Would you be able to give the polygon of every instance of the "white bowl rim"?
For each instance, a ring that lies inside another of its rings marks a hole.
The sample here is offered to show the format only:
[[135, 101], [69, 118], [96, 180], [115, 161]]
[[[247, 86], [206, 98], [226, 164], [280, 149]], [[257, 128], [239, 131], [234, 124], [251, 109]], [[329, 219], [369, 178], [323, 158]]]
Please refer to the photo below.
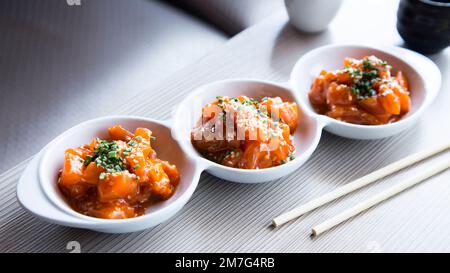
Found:
[[[244, 82], [264, 84], [284, 89], [289, 92], [302, 109], [304, 114], [316, 122], [316, 128], [314, 140], [306, 150], [309, 155], [315, 151], [321, 138], [323, 128], [332, 122], [338, 123], [344, 126], [364, 129], [365, 130], [375, 130], [383, 128], [393, 128], [402, 122], [421, 114], [436, 96], [438, 92], [433, 90], [431, 92], [425, 88], [425, 98], [421, 104], [414, 113], [406, 118], [390, 124], [370, 126], [353, 124], [340, 121], [316, 113], [311, 109], [302, 104], [303, 100], [299, 98], [298, 91], [292, 83], [295, 79], [295, 72], [300, 62], [305, 58], [323, 50], [336, 47], [345, 47], [362, 48], [371, 50], [380, 51], [402, 61], [417, 72], [416, 68], [403, 58], [393, 55], [393, 53], [387, 50], [361, 44], [334, 44], [320, 47], [306, 53], [298, 60], [291, 72], [289, 82], [275, 82], [252, 78], [238, 78], [226, 79], [212, 82], [199, 86], [180, 103], [176, 110], [175, 119], [180, 111], [180, 106], [195, 96], [201, 93], [203, 89], [218, 84]], [[101, 225], [133, 223], [143, 221], [152, 214], [156, 214], [163, 213], [171, 208], [176, 206], [176, 202], [183, 202], [183, 198], [189, 200], [191, 196], [198, 184], [201, 172], [212, 166], [220, 169], [237, 173], [248, 174], [257, 172], [260, 174], [266, 174], [274, 172], [281, 172], [302, 158], [302, 153], [293, 160], [282, 165], [264, 169], [251, 170], [241, 169], [224, 166], [204, 158], [197, 153], [193, 154], [184, 148], [185, 143], [177, 138], [173, 140], [178, 143], [186, 157], [190, 159], [194, 165], [193, 179], [183, 194], [179, 196], [177, 200], [161, 208], [155, 212], [150, 212], [138, 217], [123, 219], [104, 219], [87, 216], [72, 210], [71, 211], [73, 216]], [[75, 130], [82, 128], [87, 124], [116, 119], [131, 119], [155, 123], [163, 126], [169, 129], [173, 132], [173, 125], [169, 119], [163, 121], [144, 117], [128, 115], [111, 115], [92, 119], [78, 124], [65, 131], [49, 143], [46, 147], [49, 147], [60, 141]], [[39, 161], [38, 171], [39, 179], [39, 184], [44, 187], [41, 181], [45, 159], [48, 155], [47, 150], [42, 155]], [[61, 208], [50, 199], [47, 193], [47, 189], [42, 188], [46, 196], [56, 207]], [[435, 66], [437, 66], [427, 58], [417, 53], [410, 51], [418, 56], [422, 57]], [[442, 77], [439, 72], [439, 79]], [[407, 49], [400, 48], [402, 51]], [[421, 73], [417, 73], [422, 77]]]
[[299, 100], [305, 112], [316, 117], [323, 122], [325, 127], [333, 123], [343, 127], [355, 128], [365, 130], [374, 131], [399, 127], [411, 120], [422, 114], [422, 113], [431, 103], [437, 95], [440, 88], [441, 80], [441, 74], [439, 68], [430, 60], [424, 56], [411, 50], [395, 46], [383, 47], [379, 47], [379, 48], [363, 44], [353, 44], [337, 43], [335, 44], [325, 45], [309, 51], [301, 57], [298, 60], [291, 71], [290, 78], [290, 84], [296, 93], [304, 92], [300, 90], [296, 90], [296, 86], [294, 83], [297, 79], [297, 71], [302, 65], [304, 60], [313, 56], [321, 54], [324, 51], [340, 48], [366, 49], [380, 52], [400, 61], [407, 65], [411, 69], [415, 71], [421, 78], [422, 83], [426, 83], [426, 79], [424, 77], [408, 59], [393, 55], [395, 50], [402, 50], [421, 58], [436, 68], [434, 72], [439, 73], [435, 76], [439, 78], [438, 84], [433, 89], [435, 90], [429, 90], [424, 87], [425, 93], [425, 97], [418, 108], [410, 115], [395, 122], [381, 125], [365, 125], [355, 124], [337, 120], [322, 114], [318, 114], [308, 106], [303, 104], [303, 100]]
[[[85, 121], [76, 125], [65, 131], [53, 140], [42, 150], [43, 152], [38, 164], [38, 179], [40, 186], [48, 200], [59, 209], [75, 217], [100, 224], [122, 224], [140, 222], [157, 214], [163, 214], [176, 207], [178, 202], [184, 202], [186, 198], [189, 199], [194, 191], [198, 184], [201, 172], [203, 171], [192, 157], [187, 154], [185, 155], [191, 159], [194, 164], [193, 178], [184, 193], [183, 193], [174, 201], [153, 212], [153, 211], [137, 217], [122, 219], [106, 219], [93, 217], [82, 214], [68, 207], [62, 207], [58, 201], [54, 200], [52, 195], [49, 194], [50, 188], [50, 183], [45, 183], [44, 181], [45, 177], [43, 177], [44, 173], [45, 163], [48, 157], [51, 156], [50, 151], [50, 147], [63, 140], [65, 137], [89, 124], [113, 120], [128, 119], [141, 121], [145, 122], [156, 123], [169, 129], [171, 129], [167, 121], [161, 121], [149, 118], [129, 115], [114, 115], [110, 116], [106, 116]], [[66, 199], [61, 201], [67, 203]]]
[[[207, 170], [212, 167], [228, 171], [232, 171], [236, 173], [249, 174], [254, 173], [263, 174], [267, 174], [275, 172], [280, 172], [290, 167], [291, 165], [302, 159], [304, 155], [308, 155], [314, 152], [321, 138], [323, 126], [326, 125], [318, 120], [302, 109], [305, 115], [315, 120], [317, 124], [315, 135], [316, 136], [314, 140], [308, 148], [306, 153], [301, 154], [292, 160], [287, 162], [284, 164], [268, 168], [258, 169], [242, 169], [225, 166], [202, 157], [198, 152], [194, 155], [200, 163], [200, 165], [203, 170]], [[234, 78], [215, 81], [199, 86], [180, 103], [180, 106], [185, 104], [192, 98], [204, 93], [203, 89], [226, 83], [237, 83], [241, 82], [261, 84], [270, 85], [275, 87], [284, 89], [290, 93], [294, 97], [297, 104], [299, 100], [295, 91], [290, 87], [288, 82], [275, 82], [253, 78], [248, 78], [242, 77], [240, 78]], [[175, 113], [175, 119], [181, 114], [180, 111], [181, 107], [178, 107]], [[180, 141], [181, 148], [185, 150], [184, 142]]]

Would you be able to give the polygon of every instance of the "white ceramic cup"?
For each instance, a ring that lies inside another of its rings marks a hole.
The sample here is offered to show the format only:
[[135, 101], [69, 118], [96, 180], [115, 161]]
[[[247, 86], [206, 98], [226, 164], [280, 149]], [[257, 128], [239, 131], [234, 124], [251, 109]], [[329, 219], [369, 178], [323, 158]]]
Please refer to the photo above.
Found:
[[331, 21], [335, 16], [341, 5], [342, 0], [284, 0], [285, 4], [288, 15], [289, 15], [290, 23], [294, 26], [300, 31], [313, 33], [322, 31], [326, 29]]

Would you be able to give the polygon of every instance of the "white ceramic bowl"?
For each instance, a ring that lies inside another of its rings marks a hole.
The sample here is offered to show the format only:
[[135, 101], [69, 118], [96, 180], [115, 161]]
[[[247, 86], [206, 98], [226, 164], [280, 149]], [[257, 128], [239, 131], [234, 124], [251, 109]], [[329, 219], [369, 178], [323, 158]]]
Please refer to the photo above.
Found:
[[305, 114], [300, 108], [299, 115], [299, 123], [294, 135], [294, 141], [296, 148], [296, 155], [295, 159], [282, 165], [265, 169], [251, 170], [240, 169], [224, 166], [203, 158], [194, 148], [190, 140], [190, 133], [195, 124], [199, 119], [202, 112], [201, 110], [204, 105], [213, 101], [218, 96], [223, 96], [236, 97], [240, 95], [244, 95], [256, 99], [261, 99], [266, 96], [271, 97], [278, 96], [285, 100], [294, 101], [298, 103], [298, 97], [288, 88], [279, 84], [259, 80], [243, 79], [236, 79], [211, 83], [201, 87], [196, 90], [181, 103], [175, 115], [174, 125], [176, 137], [185, 153], [195, 155], [200, 159], [201, 168], [206, 169], [210, 173], [225, 180], [244, 183], [259, 183], [273, 180], [289, 174], [301, 166], [311, 155], [319, 142], [322, 128], [319, 126], [317, 121], [310, 116]]
[[[43, 150], [32, 162], [19, 181], [17, 190], [20, 203], [33, 214], [50, 222], [67, 226], [90, 229], [102, 232], [115, 233], [133, 232], [154, 226], [168, 219], [181, 209], [191, 196], [198, 183], [201, 172], [205, 170], [226, 180], [247, 183], [255, 183], [264, 182], [276, 179], [291, 173], [307, 160], [315, 149], [320, 138], [321, 130], [316, 121], [300, 111], [299, 124], [294, 136], [294, 140], [297, 148], [297, 155], [295, 159], [281, 166], [259, 170], [242, 170], [219, 165], [200, 156], [193, 147], [190, 140], [190, 132], [200, 115], [203, 105], [213, 100], [218, 95], [238, 96], [243, 94], [255, 98], [261, 98], [265, 96], [278, 96], [293, 101], [297, 101], [295, 94], [289, 89], [273, 83], [251, 80], [230, 80], [210, 84], [200, 88], [181, 103], [173, 123], [169, 121], [163, 122], [145, 118], [124, 116], [115, 116], [96, 119], [82, 123], [68, 130], [59, 136], [49, 144]], [[169, 161], [177, 166], [181, 174], [181, 181], [174, 195], [169, 199], [148, 208], [145, 215], [136, 218], [115, 220], [90, 217], [76, 212], [69, 206], [57, 186], [58, 172], [62, 167], [65, 150], [72, 147], [77, 147], [89, 142], [95, 137], [107, 138], [107, 129], [115, 124], [120, 124], [131, 131], [138, 127], [146, 127], [153, 131], [157, 141], [152, 142], [154, 148], [157, 152], [159, 158]], [[185, 110], [190, 111], [193, 115], [186, 114]]]
[[[372, 139], [388, 137], [397, 134], [411, 126], [416, 122], [422, 113], [430, 104], [436, 96], [440, 88], [441, 79], [441, 75], [437, 66], [427, 58], [410, 50], [394, 47], [381, 50], [369, 46], [355, 45], [330, 45], [315, 49], [302, 56], [296, 64], [291, 74], [291, 84], [299, 98], [300, 107], [310, 116], [320, 121], [327, 131], [340, 136], [357, 139]], [[343, 61], [345, 57], [361, 58], [369, 55], [374, 55], [388, 62], [393, 68], [394, 72], [401, 70], [406, 76], [409, 82], [410, 87], [411, 105], [411, 110], [398, 121], [390, 124], [373, 126], [371, 125], [358, 125], [336, 120], [324, 115], [317, 114], [313, 109], [309, 101], [308, 96], [312, 81], [319, 74], [322, 69], [329, 70], [335, 70], [343, 67]]]
[[[265, 81], [244, 79], [227, 80], [208, 84], [197, 89], [180, 104], [172, 121], [158, 121], [142, 117], [115, 116], [96, 119], [82, 123], [66, 131], [46, 146], [32, 161], [21, 176], [17, 188], [17, 195], [20, 203], [29, 211], [38, 217], [50, 222], [67, 226], [90, 229], [103, 232], [114, 233], [132, 232], [154, 226], [170, 218], [184, 206], [196, 188], [201, 173], [204, 169], [212, 174], [225, 180], [244, 183], [259, 183], [273, 180], [289, 174], [299, 168], [311, 155], [318, 145], [323, 127], [330, 132], [346, 137], [365, 139], [384, 137], [395, 134], [411, 126], [436, 96], [440, 86], [440, 73], [438, 68], [428, 59], [411, 51], [399, 48], [392, 48], [388, 50], [381, 50], [363, 46], [325, 46], [312, 51], [301, 58], [292, 71], [290, 83], [280, 84]], [[107, 133], [107, 128], [119, 123], [129, 130], [133, 130], [137, 127], [145, 127], [151, 129], [157, 138], [153, 145], [160, 158], [176, 164], [181, 174], [181, 180], [176, 192], [170, 199], [150, 207], [146, 211], [145, 215], [131, 219], [115, 220], [102, 219], [85, 216], [71, 209], [62, 196], [57, 186], [57, 175], [63, 164], [64, 151], [68, 148], [76, 147], [89, 142], [96, 136], [104, 137]], [[190, 140], [190, 133], [201, 114], [202, 107], [219, 96], [233, 96], [244, 95], [257, 99], [267, 96], [279, 96], [284, 99], [297, 102], [300, 106], [298, 127], [294, 134], [294, 141], [297, 149], [295, 159], [283, 165], [267, 169], [253, 170], [244, 170], [223, 166], [203, 158], [193, 147]], [[390, 62], [394, 68], [401, 69], [408, 78], [411, 86], [412, 110], [396, 123], [377, 126], [356, 125], [338, 121], [314, 112], [309, 102], [307, 94], [313, 79], [323, 69], [336, 69], [341, 67], [342, 60], [347, 56], [359, 58], [366, 55], [375, 55]]]
[[[52, 141], [42, 153], [39, 161], [38, 172], [38, 179], [44, 195], [39, 199], [35, 198], [35, 202], [49, 202], [62, 211], [81, 227], [93, 229], [105, 232], [119, 233], [136, 231], [156, 225], [168, 219], [181, 209], [191, 196], [197, 185], [201, 171], [197, 166], [196, 160], [183, 152], [176, 141], [171, 136], [171, 130], [167, 123], [145, 118], [122, 116], [114, 116], [96, 119], [82, 123], [70, 129]], [[157, 139], [151, 143], [160, 158], [176, 165], [181, 174], [181, 180], [174, 195], [169, 199], [147, 208], [145, 215], [135, 218], [115, 220], [95, 218], [78, 213], [69, 206], [57, 186], [58, 171], [63, 167], [64, 152], [67, 148], [76, 147], [88, 143], [95, 137], [107, 137], [107, 129], [115, 124], [119, 124], [132, 131], [138, 127], [144, 127], [152, 130]], [[27, 193], [19, 192], [19, 200], [28, 208], [33, 206], [25, 197]], [[52, 218], [47, 211], [37, 211], [30, 209], [33, 213], [46, 218]]]

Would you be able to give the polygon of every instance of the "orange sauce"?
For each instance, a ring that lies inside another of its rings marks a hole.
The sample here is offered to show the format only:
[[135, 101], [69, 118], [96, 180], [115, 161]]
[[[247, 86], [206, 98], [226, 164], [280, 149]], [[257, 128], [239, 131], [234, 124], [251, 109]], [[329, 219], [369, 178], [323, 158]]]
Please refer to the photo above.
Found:
[[120, 219], [136, 217], [144, 214], [145, 208], [155, 203], [170, 198], [173, 194], [180, 179], [180, 175], [176, 167], [168, 162], [158, 159], [156, 153], [151, 146], [152, 132], [146, 128], [138, 128], [132, 133], [117, 124], [109, 129], [110, 140], [95, 139], [90, 143], [74, 149], [66, 149], [64, 163], [59, 175], [58, 186], [72, 208], [78, 212], [93, 217], [109, 219]]
[[264, 98], [260, 101], [243, 96], [233, 97], [218, 96], [216, 100], [204, 106], [202, 110], [202, 117], [192, 131], [191, 140], [195, 149], [206, 158], [224, 166], [245, 169], [258, 169], [276, 166], [286, 163], [294, 158], [295, 150], [292, 134], [296, 130], [298, 119], [298, 108], [295, 102], [284, 101], [278, 97]]
[[401, 71], [397, 71], [396, 75], [392, 75], [392, 66], [374, 56], [367, 56], [359, 60], [347, 57], [344, 61], [344, 68], [336, 71], [327, 71], [323, 70], [313, 81], [309, 94], [309, 100], [317, 112], [338, 120], [350, 123], [366, 125], [381, 125], [397, 121], [410, 110], [411, 103], [408, 83], [407, 79]]

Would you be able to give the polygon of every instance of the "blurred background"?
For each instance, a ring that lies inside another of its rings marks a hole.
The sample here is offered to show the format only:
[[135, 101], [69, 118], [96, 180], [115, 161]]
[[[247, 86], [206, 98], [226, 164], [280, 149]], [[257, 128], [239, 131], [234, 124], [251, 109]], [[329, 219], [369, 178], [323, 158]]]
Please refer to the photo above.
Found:
[[[366, 33], [383, 29], [388, 35], [382, 38], [374, 35], [361, 35], [366, 43], [380, 43], [397, 44], [402, 38], [418, 49], [430, 51], [430, 45], [444, 48], [450, 44], [450, 0], [234, 0], [0, 0], [0, 153], [7, 156], [0, 157], [0, 174], [38, 152], [46, 143], [65, 130], [83, 121], [104, 115], [112, 115], [117, 106], [125, 104], [140, 92], [150, 92], [176, 72], [204, 57], [250, 27], [277, 13], [286, 12], [285, 2], [292, 25], [299, 29], [309, 31], [323, 28], [332, 20], [342, 1], [346, 14], [336, 18], [334, 27], [347, 30], [351, 37], [355, 24], [359, 24]], [[363, 25], [366, 18], [370, 20], [383, 20], [376, 24]], [[370, 10], [382, 10], [384, 14], [376, 14], [371, 18]], [[298, 35], [303, 42], [312, 35]], [[334, 35], [336, 29], [326, 35]]]
[[0, 153], [5, 155], [0, 161], [0, 173], [38, 152], [46, 143], [63, 131], [82, 121], [110, 113], [114, 106], [124, 103], [140, 91], [149, 90], [173, 73], [194, 62], [245, 29], [284, 7], [283, 0], [160, 0], [1, 0], [0, 8]]

